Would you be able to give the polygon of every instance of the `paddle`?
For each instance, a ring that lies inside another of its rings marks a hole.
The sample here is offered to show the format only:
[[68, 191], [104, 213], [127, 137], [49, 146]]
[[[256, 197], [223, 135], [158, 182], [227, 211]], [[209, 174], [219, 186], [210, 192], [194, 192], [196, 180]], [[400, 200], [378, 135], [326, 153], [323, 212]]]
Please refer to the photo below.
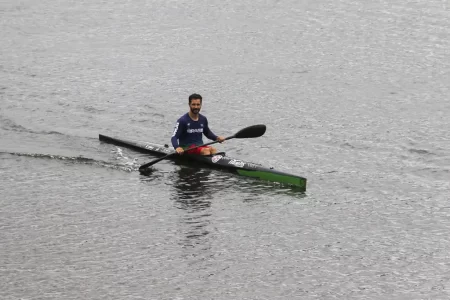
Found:
[[[229, 137], [226, 137], [225, 140], [227, 140], [235, 138], [254, 138], [262, 136], [265, 132], [266, 130], [266, 126], [264, 125], [253, 125], [242, 129], [235, 134]], [[175, 152], [174, 152], [154, 160], [139, 167], [139, 171], [142, 171], [158, 162], [175, 155], [179, 153]], [[188, 150], [192, 150], [201, 147], [218, 143], [218, 141], [214, 141], [201, 145], [188, 149]]]

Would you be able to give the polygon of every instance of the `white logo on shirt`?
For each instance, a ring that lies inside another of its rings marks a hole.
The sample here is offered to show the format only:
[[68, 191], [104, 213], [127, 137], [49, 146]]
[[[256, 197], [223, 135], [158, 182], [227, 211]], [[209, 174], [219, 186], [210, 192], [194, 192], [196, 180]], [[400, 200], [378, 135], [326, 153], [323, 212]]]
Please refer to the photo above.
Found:
[[187, 132], [190, 133], [201, 133], [203, 132], [203, 128], [198, 128], [200, 129], [188, 129]]
[[177, 122], [174, 129], [172, 137], [175, 136], [178, 130], [179, 124], [179, 122]]

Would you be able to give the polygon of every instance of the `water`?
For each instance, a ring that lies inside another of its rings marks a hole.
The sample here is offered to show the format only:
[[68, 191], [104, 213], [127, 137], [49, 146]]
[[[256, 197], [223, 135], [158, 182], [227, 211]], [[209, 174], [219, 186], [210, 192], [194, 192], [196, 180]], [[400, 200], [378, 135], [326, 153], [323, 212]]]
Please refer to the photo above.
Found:
[[[450, 11], [447, 1], [270, 1], [229, 3], [221, 1], [1, 1], [0, 101], [0, 299], [446, 299], [450, 297], [449, 252], [450, 141], [449, 137]], [[153, 157], [97, 141], [99, 133], [168, 144], [175, 119], [187, 110], [187, 96], [195, 91], [204, 96], [204, 111], [214, 132], [228, 137], [247, 125], [263, 123], [269, 128], [263, 137], [250, 140], [231, 140], [218, 147], [231, 155], [309, 178], [306, 194], [286, 188], [221, 172], [162, 161], [148, 178], [135, 170]]]

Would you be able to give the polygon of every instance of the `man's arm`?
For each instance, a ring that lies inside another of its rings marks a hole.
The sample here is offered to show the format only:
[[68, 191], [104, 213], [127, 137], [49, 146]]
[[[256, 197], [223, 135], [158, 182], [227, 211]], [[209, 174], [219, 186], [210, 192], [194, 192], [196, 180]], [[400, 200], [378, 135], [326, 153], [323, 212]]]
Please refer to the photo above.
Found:
[[208, 122], [206, 118], [205, 123], [205, 128], [203, 130], [204, 135], [209, 139], [215, 141], [217, 140], [218, 136], [213, 133], [210, 129], [208, 125]]
[[178, 120], [174, 128], [171, 140], [172, 145], [174, 148], [175, 149], [179, 147], [179, 138], [183, 132], [185, 128], [185, 124], [179, 120]]

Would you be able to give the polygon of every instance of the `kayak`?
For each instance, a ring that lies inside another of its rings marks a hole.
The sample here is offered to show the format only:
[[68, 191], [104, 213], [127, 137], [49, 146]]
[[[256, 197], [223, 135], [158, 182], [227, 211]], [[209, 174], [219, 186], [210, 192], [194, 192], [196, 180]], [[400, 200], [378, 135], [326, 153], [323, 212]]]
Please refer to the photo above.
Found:
[[[207, 156], [201, 155], [193, 155], [187, 154], [170, 156], [170, 159], [181, 161], [194, 161], [213, 168], [220, 169], [247, 177], [253, 177], [258, 179], [297, 187], [301, 191], [306, 191], [306, 187], [307, 179], [303, 177], [275, 170], [270, 167], [265, 167], [259, 164], [254, 163], [235, 158], [229, 157], [223, 151], [214, 155]], [[107, 143], [125, 147], [136, 150], [140, 152], [151, 154], [157, 156], [164, 156], [168, 154], [174, 153], [173, 148], [168, 145], [163, 145], [147, 142], [117, 138], [99, 134], [99, 140]]]

